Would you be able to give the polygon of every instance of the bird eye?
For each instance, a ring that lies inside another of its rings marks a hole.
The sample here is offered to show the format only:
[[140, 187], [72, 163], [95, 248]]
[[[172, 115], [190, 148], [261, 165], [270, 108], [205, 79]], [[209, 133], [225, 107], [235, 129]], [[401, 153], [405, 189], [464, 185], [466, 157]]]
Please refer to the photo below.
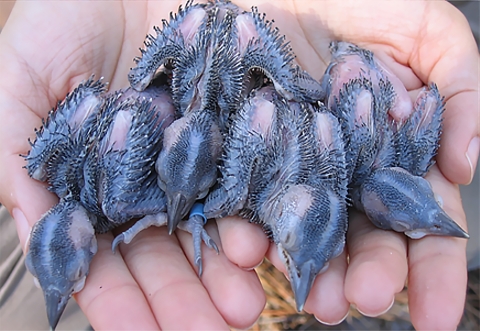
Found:
[[83, 260], [80, 264], [74, 263], [77, 265], [71, 265], [70, 267], [69, 280], [75, 283], [79, 282], [82, 278], [85, 278], [88, 273], [89, 269], [89, 263], [87, 262], [83, 262]]
[[157, 181], [158, 185], [162, 191], [163, 190], [165, 193], [166, 191], [166, 183], [162, 180], [160, 180], [160, 177], [157, 177]]
[[85, 284], [86, 276], [84, 276], [77, 282], [76, 282], [73, 288], [73, 293], [76, 293], [80, 291], [84, 288]]
[[197, 198], [197, 200], [202, 199], [206, 196], [209, 191], [208, 189], [203, 191], [202, 191], [198, 193]]
[[34, 283], [37, 288], [41, 289], [41, 286], [39, 282], [38, 278], [34, 277], [33, 278]]
[[84, 274], [83, 269], [83, 267], [81, 267], [77, 269], [75, 274], [75, 278], [76, 280], [81, 279]]
[[97, 241], [95, 236], [93, 236], [91, 243], [90, 250], [90, 254], [91, 252], [93, 256], [94, 255], [97, 253], [98, 249]]
[[293, 249], [295, 246], [297, 239], [297, 238], [296, 234], [291, 231], [285, 230], [281, 233], [281, 241], [284, 247], [288, 249]]

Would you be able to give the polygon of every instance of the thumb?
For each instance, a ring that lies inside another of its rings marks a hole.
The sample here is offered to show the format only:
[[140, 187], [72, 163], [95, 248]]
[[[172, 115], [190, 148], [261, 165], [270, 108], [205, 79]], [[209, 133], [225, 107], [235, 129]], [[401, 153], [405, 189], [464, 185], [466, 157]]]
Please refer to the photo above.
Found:
[[22, 157], [17, 154], [6, 155], [1, 150], [0, 159], [0, 182], [3, 183], [0, 193], [0, 201], [9, 211], [15, 221], [20, 242], [25, 252], [25, 246], [33, 224], [43, 216], [57, 201], [56, 197], [47, 190], [45, 184], [34, 180], [29, 177], [23, 166], [25, 162]]

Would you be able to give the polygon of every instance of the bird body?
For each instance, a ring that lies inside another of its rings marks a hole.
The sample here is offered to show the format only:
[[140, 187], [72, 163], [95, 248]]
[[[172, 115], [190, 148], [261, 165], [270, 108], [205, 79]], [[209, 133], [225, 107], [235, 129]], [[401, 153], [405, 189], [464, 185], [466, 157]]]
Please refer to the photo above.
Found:
[[[463, 230], [448, 216], [435, 199], [431, 186], [423, 177], [434, 163], [434, 157], [438, 149], [444, 105], [443, 99], [438, 92], [436, 85], [432, 84], [420, 92], [414, 107], [406, 107], [407, 103], [399, 101], [403, 98], [405, 87], [379, 64], [372, 53], [349, 43], [333, 42], [331, 48], [333, 55], [333, 62], [329, 66], [323, 81], [323, 85], [329, 93], [327, 105], [343, 124], [348, 170], [349, 186], [355, 207], [363, 211], [375, 225], [383, 229], [393, 229], [413, 238], [420, 238], [427, 234], [454, 236], [468, 238], [467, 233]], [[336, 65], [350, 69], [336, 68]], [[358, 70], [349, 70], [355, 66]]]
[[[143, 92], [129, 90], [106, 94], [102, 83], [91, 78], [77, 87], [50, 115], [47, 125], [41, 132], [56, 132], [63, 129], [63, 134], [39, 134], [32, 147], [35, 152], [26, 156], [27, 170], [41, 167], [40, 158], [45, 164], [46, 176], [39, 178], [47, 182], [60, 199], [59, 203], [40, 219], [32, 229], [27, 256], [27, 267], [37, 279], [44, 293], [47, 306], [47, 313], [52, 329], [56, 326], [68, 300], [73, 293], [80, 290], [88, 273], [91, 260], [96, 251], [95, 233], [103, 233], [132, 219], [164, 212], [166, 203], [163, 191], [157, 186], [154, 165], [162, 139], [163, 130], [173, 119], [173, 107], [169, 89], [152, 87]], [[52, 154], [36, 152], [47, 145], [58, 149]], [[57, 161], [57, 155], [62, 155], [61, 162]], [[39, 173], [34, 169], [30, 174]]]
[[268, 86], [254, 90], [233, 119], [225, 143], [223, 162], [220, 168], [221, 174], [218, 185], [206, 199], [205, 214], [209, 217], [220, 217], [239, 214], [263, 226], [266, 232], [277, 246], [279, 253], [287, 268], [295, 295], [298, 311], [302, 310], [310, 289], [316, 276], [328, 267], [328, 262], [343, 251], [347, 226], [346, 201], [346, 168], [339, 123], [334, 116], [309, 104], [286, 100], [273, 86]]

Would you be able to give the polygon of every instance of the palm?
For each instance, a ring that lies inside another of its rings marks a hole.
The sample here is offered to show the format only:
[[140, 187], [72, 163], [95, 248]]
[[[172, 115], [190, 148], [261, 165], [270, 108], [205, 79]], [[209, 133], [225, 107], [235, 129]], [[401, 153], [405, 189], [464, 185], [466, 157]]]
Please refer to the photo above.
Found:
[[[22, 210], [31, 226], [55, 201], [44, 186], [28, 178], [19, 155], [28, 152], [27, 139], [52, 107], [81, 81], [93, 73], [109, 82], [112, 90], [127, 86], [127, 74], [146, 34], [178, 7], [180, 0], [137, 4], [133, 2], [18, 3], [1, 37], [0, 67], [0, 101], [3, 120], [0, 141], [10, 143], [1, 145], [0, 179], [7, 189], [0, 191], [1, 200]], [[113, 255], [110, 250], [112, 235], [99, 235], [99, 251], [94, 259], [85, 289], [76, 297], [94, 327], [110, 329], [188, 328], [191, 320], [197, 329], [226, 328], [226, 324], [243, 329], [255, 321], [264, 304], [264, 296], [254, 272], [243, 270], [259, 263], [267, 251], [268, 243], [260, 229], [231, 217], [207, 228], [217, 243], [224, 243], [220, 256], [204, 249], [205, 261], [204, 276], [200, 282], [191, 266], [193, 254], [189, 235], [168, 236], [164, 229], [149, 229], [143, 232], [128, 246], [121, 246], [121, 254]], [[320, 78], [329, 61], [328, 45], [331, 39], [345, 39], [373, 50], [402, 80], [410, 91], [414, 91], [430, 80], [435, 81], [448, 101], [443, 144], [439, 161], [441, 172], [435, 167], [429, 177], [436, 191], [444, 198], [446, 211], [464, 228], [465, 222], [457, 187], [450, 182], [466, 182], [464, 155], [451, 146], [474, 129], [457, 132], [455, 125], [463, 124], [472, 128], [471, 117], [462, 118], [462, 95], [468, 94], [468, 86], [477, 86], [471, 81], [448, 85], [444, 77], [448, 72], [438, 59], [449, 52], [459, 58], [464, 55], [455, 53], [455, 49], [431, 49], [431, 41], [422, 37], [423, 22], [434, 22], [439, 26], [449, 26], [435, 21], [437, 13], [426, 4], [417, 5], [394, 2], [395, 10], [380, 2], [356, 3], [356, 8], [341, 8], [338, 2], [319, 1], [285, 2], [251, 1], [241, 3], [245, 10], [254, 4], [270, 18], [276, 18], [276, 24], [291, 42], [299, 63], [316, 78]], [[429, 238], [410, 243], [401, 235], [374, 229], [363, 216], [356, 214], [352, 218], [348, 239], [349, 266], [344, 254], [332, 262], [329, 271], [319, 277], [305, 308], [324, 321], [332, 323], [341, 319], [348, 309], [348, 302], [354, 303], [365, 313], [375, 315], [388, 308], [394, 294], [402, 289], [409, 267], [409, 283], [412, 317], [417, 327], [455, 327], [461, 310], [465, 280], [464, 241], [448, 238]], [[451, 307], [445, 300], [455, 301], [456, 309], [438, 309], [442, 316], [435, 316], [436, 308]], [[268, 256], [279, 268], [283, 268], [272, 249]], [[20, 228], [19, 235], [24, 241], [28, 234]], [[394, 19], [400, 12], [407, 18]], [[465, 58], [468, 63], [476, 62]]]

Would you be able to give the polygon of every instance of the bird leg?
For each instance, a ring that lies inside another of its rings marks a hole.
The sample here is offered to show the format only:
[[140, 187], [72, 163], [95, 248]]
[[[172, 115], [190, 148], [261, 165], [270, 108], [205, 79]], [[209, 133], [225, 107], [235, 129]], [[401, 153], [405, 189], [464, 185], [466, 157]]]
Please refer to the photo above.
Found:
[[152, 226], [156, 226], [159, 227], [163, 226], [167, 224], [167, 214], [163, 212], [154, 214], [144, 216], [143, 218], [139, 220], [131, 227], [127, 230], [123, 232], [115, 237], [112, 243], [112, 251], [115, 252], [117, 246], [121, 243], [129, 244], [137, 234], [146, 229]]
[[207, 221], [207, 219], [203, 212], [203, 204], [199, 203], [195, 203], [191, 210], [190, 215], [188, 220], [179, 223], [178, 228], [184, 231], [188, 232], [192, 234], [194, 249], [194, 263], [198, 269], [198, 275], [201, 276], [203, 271], [203, 267], [201, 249], [201, 245], [202, 241], [210, 248], [215, 250], [219, 255], [219, 251], [218, 247], [214, 241], [208, 234], [204, 227]]

